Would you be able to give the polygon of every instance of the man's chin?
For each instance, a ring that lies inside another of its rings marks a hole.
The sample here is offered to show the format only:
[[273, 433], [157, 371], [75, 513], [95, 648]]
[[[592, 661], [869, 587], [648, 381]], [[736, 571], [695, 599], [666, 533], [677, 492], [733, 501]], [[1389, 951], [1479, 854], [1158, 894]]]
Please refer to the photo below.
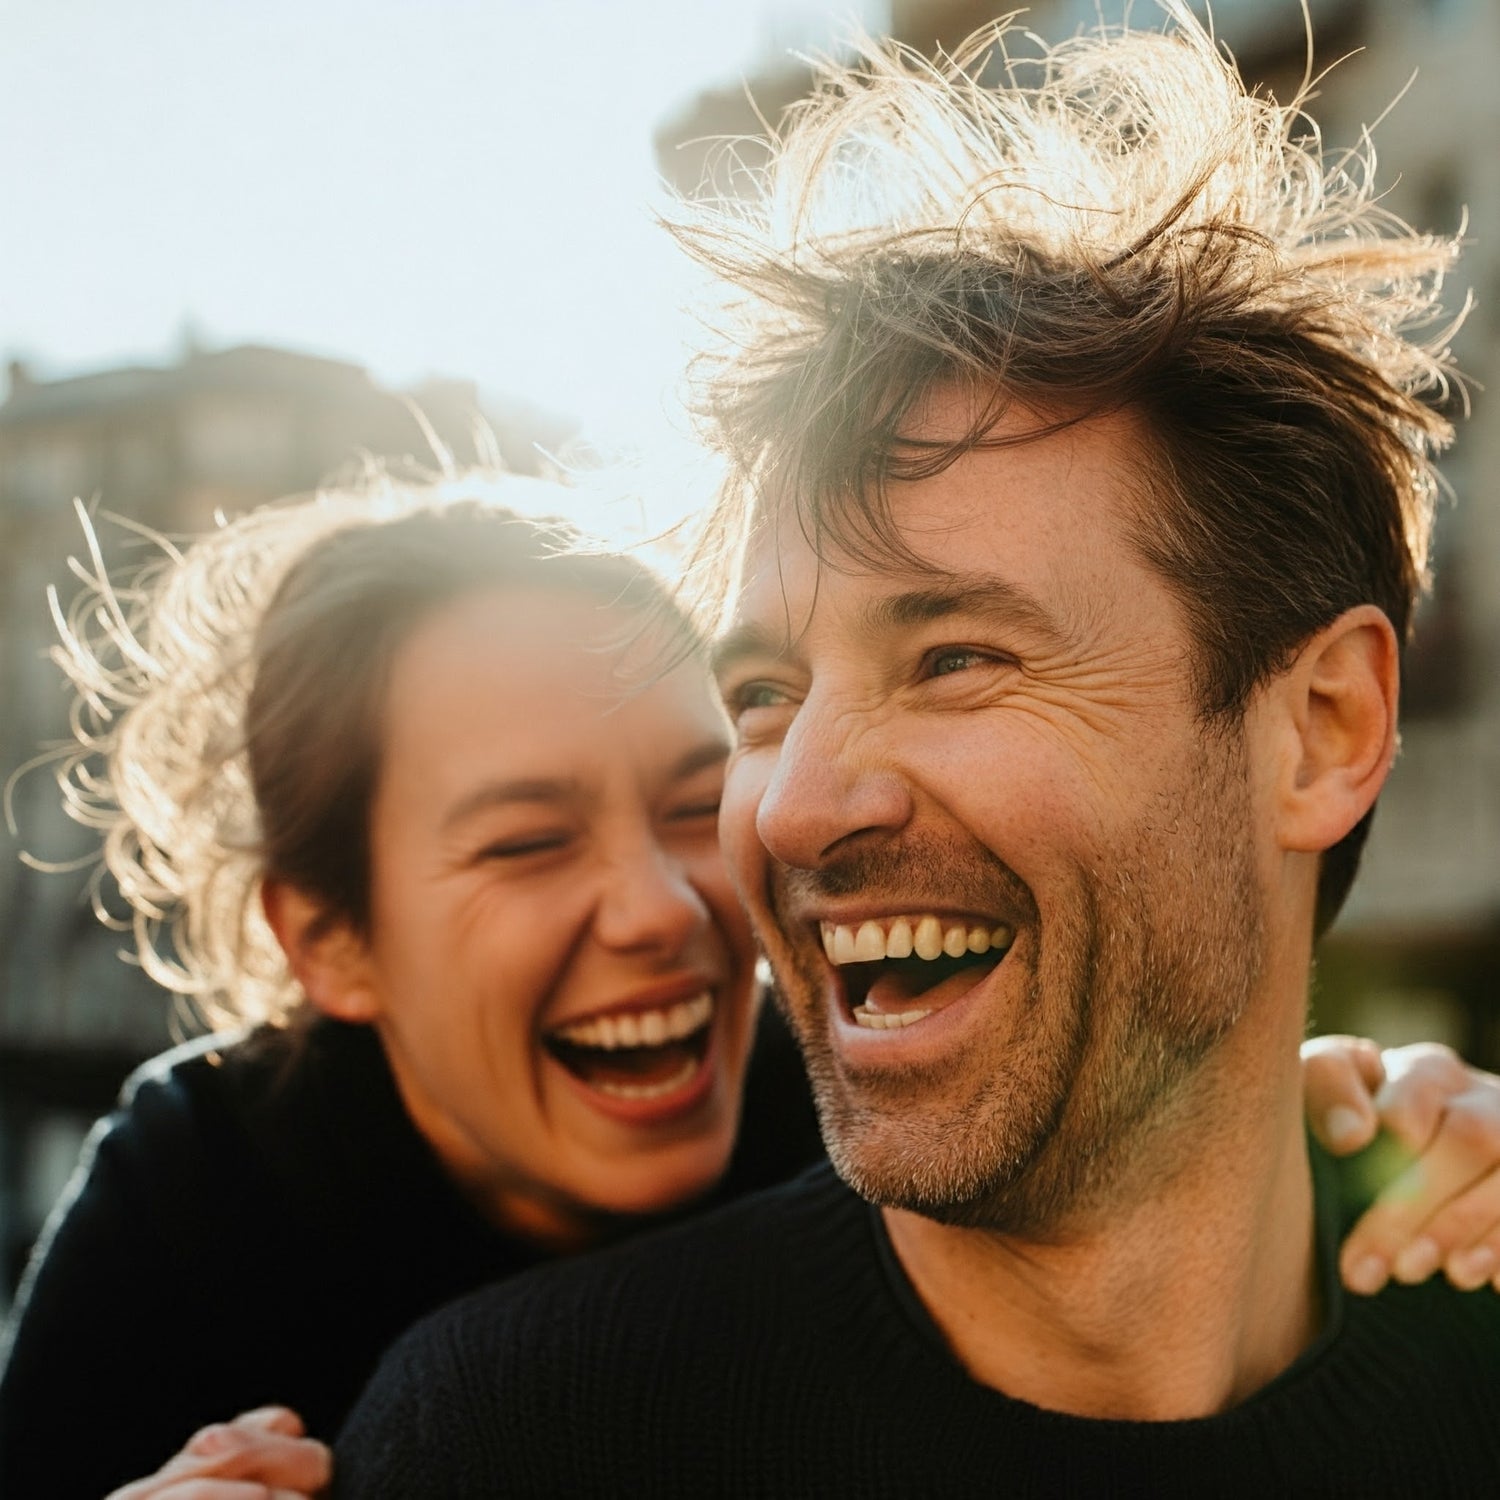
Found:
[[880, 1208], [908, 1211], [951, 1227], [988, 1229], [1008, 1233], [1038, 1233], [1056, 1216], [1056, 1196], [1034, 1181], [1034, 1152], [985, 1153], [985, 1160], [969, 1159], [930, 1134], [919, 1138], [917, 1131], [894, 1128], [889, 1120], [871, 1122], [863, 1130], [850, 1121], [833, 1122], [824, 1114], [824, 1135], [831, 1163], [842, 1180], [863, 1199]]

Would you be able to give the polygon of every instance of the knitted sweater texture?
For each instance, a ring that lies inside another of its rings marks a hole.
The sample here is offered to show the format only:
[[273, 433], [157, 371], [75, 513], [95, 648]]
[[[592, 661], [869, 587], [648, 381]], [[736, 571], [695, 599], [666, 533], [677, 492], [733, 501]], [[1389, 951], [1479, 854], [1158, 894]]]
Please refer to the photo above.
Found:
[[[145, 1065], [128, 1083], [119, 1110], [99, 1125], [23, 1281], [0, 1374], [0, 1496], [5, 1500], [98, 1500], [112, 1488], [155, 1471], [201, 1425], [271, 1401], [297, 1408], [313, 1434], [330, 1440], [388, 1343], [420, 1316], [462, 1293], [529, 1268], [545, 1257], [484, 1220], [455, 1189], [403, 1108], [378, 1041], [371, 1030], [318, 1019], [299, 1036], [276, 1031], [196, 1042]], [[714, 1202], [792, 1176], [821, 1152], [810, 1104], [792, 1043], [768, 1014], [751, 1069], [740, 1148]]]
[[1343, 1297], [1331, 1271], [1338, 1227], [1328, 1183], [1319, 1185], [1325, 1331], [1289, 1370], [1240, 1406], [1207, 1419], [1159, 1423], [1089, 1420], [1040, 1409], [972, 1381], [949, 1354], [895, 1261], [880, 1218], [823, 1167], [788, 1186], [576, 1265], [550, 1269], [471, 1296], [420, 1325], [391, 1351], [345, 1427], [337, 1451], [338, 1496], [363, 1500], [495, 1496], [1008, 1496], [1446, 1497], [1500, 1494], [1500, 1296], [1455, 1293], [1440, 1280], [1367, 1299]]

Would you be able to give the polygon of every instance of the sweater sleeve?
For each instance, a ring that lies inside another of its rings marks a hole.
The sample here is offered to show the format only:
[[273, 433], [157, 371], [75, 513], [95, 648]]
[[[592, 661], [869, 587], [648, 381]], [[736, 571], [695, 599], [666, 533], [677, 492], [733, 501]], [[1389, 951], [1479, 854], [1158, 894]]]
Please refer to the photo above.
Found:
[[67, 1192], [52, 1216], [25, 1275], [9, 1329], [0, 1380], [0, 1494], [95, 1500], [115, 1485], [151, 1472], [173, 1453], [201, 1422], [233, 1415], [215, 1403], [228, 1398], [205, 1374], [203, 1351], [225, 1324], [225, 1283], [235, 1275], [222, 1254], [211, 1254], [233, 1165], [216, 1159], [216, 1136], [179, 1080], [165, 1072], [140, 1078], [128, 1088], [120, 1111], [95, 1127]]

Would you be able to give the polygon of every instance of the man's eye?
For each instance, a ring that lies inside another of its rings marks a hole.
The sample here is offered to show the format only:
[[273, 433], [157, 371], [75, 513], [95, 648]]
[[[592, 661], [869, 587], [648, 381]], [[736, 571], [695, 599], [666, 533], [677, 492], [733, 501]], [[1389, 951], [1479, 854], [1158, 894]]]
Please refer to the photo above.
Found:
[[927, 660], [927, 675], [937, 677], [964, 671], [996, 660], [992, 655], [971, 648], [955, 647], [944, 647], [929, 653]]
[[787, 693], [775, 685], [764, 680], [752, 680], [728, 690], [725, 694], [725, 705], [732, 719], [736, 719], [742, 714], [757, 709], [769, 709], [783, 707], [788, 700]]

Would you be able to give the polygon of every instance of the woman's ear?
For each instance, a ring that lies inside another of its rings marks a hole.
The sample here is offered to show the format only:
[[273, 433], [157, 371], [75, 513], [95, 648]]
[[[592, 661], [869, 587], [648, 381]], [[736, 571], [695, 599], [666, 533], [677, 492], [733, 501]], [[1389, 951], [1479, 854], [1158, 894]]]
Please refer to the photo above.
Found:
[[331, 916], [324, 904], [288, 882], [268, 879], [262, 883], [261, 900], [265, 917], [286, 957], [291, 971], [315, 1008], [331, 1017], [350, 1022], [370, 1022], [380, 1013], [380, 999], [373, 961], [367, 944], [346, 919]]
[[1346, 835], [1373, 805], [1387, 777], [1396, 752], [1400, 653], [1389, 618], [1374, 605], [1362, 605], [1346, 612], [1308, 641], [1274, 691], [1282, 700], [1290, 750], [1279, 766], [1278, 821], [1281, 847], [1291, 851], [1315, 853], [1330, 848]]

